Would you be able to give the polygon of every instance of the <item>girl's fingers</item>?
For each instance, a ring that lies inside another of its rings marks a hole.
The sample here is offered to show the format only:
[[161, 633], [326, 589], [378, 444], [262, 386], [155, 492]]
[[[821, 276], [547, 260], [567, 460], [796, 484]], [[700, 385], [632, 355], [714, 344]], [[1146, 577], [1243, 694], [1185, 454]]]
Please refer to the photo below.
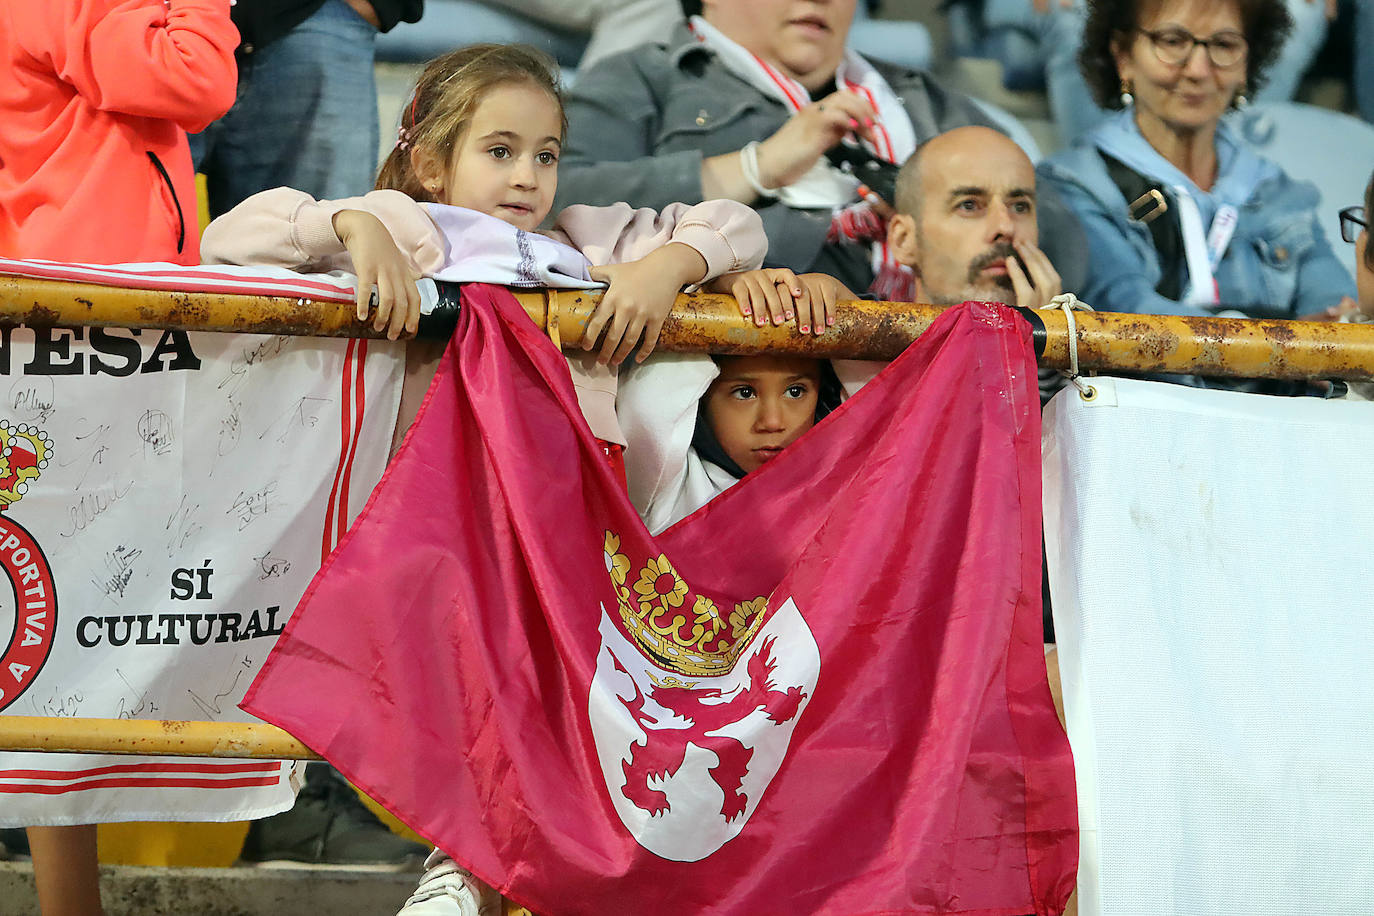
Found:
[[619, 343], [610, 357], [610, 364], [619, 365], [634, 351], [644, 327], [646, 319], [638, 315], [627, 324]]
[[821, 292], [821, 298], [823, 314], [817, 317], [814, 333], [818, 336], [822, 334], [825, 329], [833, 325], [835, 313], [835, 306], [837, 299], [837, 292], [833, 284], [823, 284]]
[[626, 319], [619, 307], [612, 317], [606, 331], [598, 357], [598, 361], [604, 365], [610, 363], [625, 334]]
[[369, 312], [372, 293], [372, 289], [370, 284], [364, 284], [360, 276], [357, 281], [356, 300], [356, 316], [359, 321], [366, 321]]
[[762, 327], [767, 319], [766, 301], [761, 291], [762, 286], [755, 276], [751, 274], [741, 281], [739, 294], [749, 301], [750, 309], [755, 325]]
[[405, 286], [410, 307], [409, 309], [410, 317], [407, 323], [407, 330], [411, 336], [418, 334], [418, 328], [422, 307], [422, 297], [419, 290], [416, 277], [412, 276], [407, 279]]
[[775, 283], [770, 280], [761, 285], [761, 294], [763, 298], [767, 313], [773, 325], [781, 325], [785, 319], [785, 311]]
[[603, 329], [616, 309], [612, 293], [608, 290], [602, 297], [596, 309], [584, 329], [581, 345], [584, 351], [590, 351], [594, 349]]
[[802, 284], [793, 271], [787, 268], [776, 268], [769, 271], [770, 277], [783, 303], [785, 316], [789, 321], [792, 317], [790, 303], [802, 293]]
[[792, 284], [780, 278], [774, 280], [773, 286], [777, 294], [783, 310], [784, 321], [791, 321], [795, 316], [795, 301], [798, 289]]
[[636, 358], [636, 362], [643, 362], [653, 351], [656, 345], [664, 323], [662, 319], [654, 319], [645, 325], [643, 336], [643, 341]]
[[748, 296], [751, 302], [755, 326], [762, 327], [771, 320], [771, 314], [768, 305], [767, 294], [765, 290], [771, 288], [770, 284], [759, 276], [752, 276], [749, 281]]
[[749, 288], [746, 282], [742, 279], [735, 281], [731, 288], [731, 294], [736, 300], [741, 313], [746, 318], [751, 316], [753, 311], [753, 304], [749, 296]]
[[743, 315], [747, 318], [754, 318], [757, 323], [761, 323], [763, 319], [757, 309], [758, 301], [754, 298], [753, 287], [748, 279], [742, 278], [732, 286], [731, 293], [735, 298]]
[[382, 331], [386, 329], [391, 316], [393, 305], [391, 297], [382, 287], [380, 281], [382, 277], [379, 276], [372, 281], [377, 284], [377, 306], [373, 326], [375, 331]]
[[379, 321], [378, 330], [384, 331], [389, 339], [393, 337], [397, 307], [394, 288], [392, 286], [389, 275], [383, 271], [379, 271], [376, 281], [377, 285], [377, 295], [379, 306], [379, 313], [385, 310], [386, 317], [384, 321]]
[[408, 325], [412, 322], [412, 305], [407, 288], [408, 284], [403, 276], [392, 280], [391, 284], [394, 303], [389, 338], [394, 340], [406, 335]]
[[817, 303], [807, 285], [799, 282], [791, 291], [793, 295], [797, 330], [803, 334], [809, 334], [817, 319], [815, 313]]
[[360, 265], [354, 265], [357, 272], [357, 303], [359, 320], [366, 321], [370, 311], [371, 305], [374, 300], [374, 286], [375, 278], [372, 271], [368, 265], [365, 263]]

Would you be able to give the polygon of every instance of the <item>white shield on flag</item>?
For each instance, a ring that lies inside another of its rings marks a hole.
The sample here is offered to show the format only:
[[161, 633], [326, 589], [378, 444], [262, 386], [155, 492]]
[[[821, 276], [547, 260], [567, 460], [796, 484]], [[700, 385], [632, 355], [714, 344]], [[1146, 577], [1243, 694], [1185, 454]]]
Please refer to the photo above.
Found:
[[652, 662], [622, 634], [602, 606], [600, 632], [602, 640], [589, 697], [589, 718], [603, 775], [618, 817], [640, 845], [665, 859], [690, 862], [708, 857], [741, 832], [781, 765], [800, 717], [814, 692], [821, 666], [818, 643], [790, 597], [760, 628], [730, 671], [718, 676], [685, 678]]

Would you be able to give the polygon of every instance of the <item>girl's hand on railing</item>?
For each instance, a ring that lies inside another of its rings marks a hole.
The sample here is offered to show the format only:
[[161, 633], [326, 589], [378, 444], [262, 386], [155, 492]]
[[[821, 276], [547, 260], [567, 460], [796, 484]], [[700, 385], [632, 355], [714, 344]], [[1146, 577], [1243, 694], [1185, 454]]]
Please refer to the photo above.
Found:
[[357, 316], [360, 321], [367, 320], [372, 291], [375, 284], [377, 308], [373, 326], [376, 331], [386, 329], [389, 340], [414, 336], [418, 329], [421, 299], [417, 283], [419, 276], [399, 249], [385, 225], [374, 215], [365, 211], [344, 209], [333, 216], [333, 225], [336, 233], [349, 253], [357, 279]]
[[598, 361], [604, 364], [618, 364], [628, 357], [642, 337], [643, 342], [635, 359], [641, 363], [654, 349], [664, 322], [683, 287], [701, 280], [707, 269], [707, 262], [695, 249], [685, 244], [673, 242], [659, 248], [639, 260], [590, 268], [591, 279], [607, 283], [608, 288], [584, 330], [581, 348], [591, 351], [605, 330]]
[[755, 324], [761, 327], [770, 322], [776, 326], [794, 320], [800, 333], [819, 335], [834, 324], [836, 302], [858, 298], [836, 278], [822, 273], [797, 275], [787, 268], [765, 268], [728, 275], [714, 280], [708, 289], [713, 292], [728, 293], [735, 297], [744, 316], [753, 318]]

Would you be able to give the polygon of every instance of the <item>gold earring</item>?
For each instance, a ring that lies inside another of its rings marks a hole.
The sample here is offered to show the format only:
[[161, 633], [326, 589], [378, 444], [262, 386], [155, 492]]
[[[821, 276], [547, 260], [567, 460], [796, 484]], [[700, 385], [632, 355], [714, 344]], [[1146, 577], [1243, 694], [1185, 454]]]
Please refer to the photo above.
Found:
[[1131, 83], [1124, 79], [1121, 82], [1121, 88], [1120, 100], [1123, 108], [1131, 107], [1135, 101], [1133, 96]]

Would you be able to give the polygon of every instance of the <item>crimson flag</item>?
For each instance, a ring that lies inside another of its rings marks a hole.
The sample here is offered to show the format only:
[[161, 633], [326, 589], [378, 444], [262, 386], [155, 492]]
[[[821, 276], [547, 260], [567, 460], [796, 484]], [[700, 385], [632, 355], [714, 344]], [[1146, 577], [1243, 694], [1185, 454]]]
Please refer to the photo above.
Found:
[[581, 417], [564, 361], [504, 289], [468, 287], [457, 331], [415, 427], [358, 522], [319, 572], [242, 706], [320, 751], [357, 785], [502, 893], [538, 913], [1060, 913], [1073, 885], [1078, 850], [1075, 792], [1068, 744], [1052, 709], [1041, 648], [1039, 402], [1026, 325], [1012, 310], [983, 303], [953, 309], [872, 382], [780, 456], [656, 539], [647, 534]]

